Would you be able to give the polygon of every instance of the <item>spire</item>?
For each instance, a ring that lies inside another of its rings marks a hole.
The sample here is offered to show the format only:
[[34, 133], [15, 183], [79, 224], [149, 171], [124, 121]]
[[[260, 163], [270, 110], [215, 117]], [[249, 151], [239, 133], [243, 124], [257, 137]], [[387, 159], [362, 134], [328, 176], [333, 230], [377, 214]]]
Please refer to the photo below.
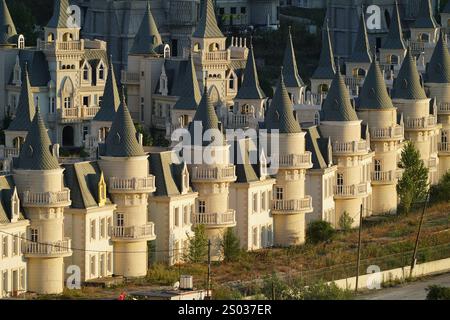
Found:
[[133, 45], [130, 51], [130, 54], [145, 54], [156, 55], [160, 54], [159, 49], [162, 45], [162, 39], [153, 16], [151, 12], [150, 5], [149, 1], [147, 1], [147, 8], [145, 14], [138, 31], [134, 39]]
[[409, 48], [400, 70], [397, 78], [395, 79], [394, 84], [392, 96], [393, 99], [404, 99], [413, 100], [426, 99], [427, 97], [421, 83], [415, 60], [412, 55]]
[[303, 82], [299, 75], [298, 70], [295, 53], [292, 38], [291, 31], [291, 27], [289, 27], [289, 33], [287, 45], [285, 52], [283, 64], [283, 73], [285, 81], [285, 84], [287, 87], [296, 88], [304, 86]]
[[394, 108], [391, 98], [389, 97], [383, 75], [381, 71], [378, 63], [375, 58], [374, 58], [365, 80], [359, 96], [359, 109], [390, 109]]
[[435, 29], [439, 26], [438, 25], [433, 15], [433, 12], [430, 0], [420, 0], [419, 14], [414, 24], [413, 28], [431, 29]]
[[67, 22], [68, 22], [70, 17], [68, 13], [69, 9], [69, 0], [54, 0], [54, 6], [53, 15], [46, 27], [49, 28], [68, 28]]
[[364, 13], [363, 11], [361, 14], [358, 32], [355, 44], [353, 50], [353, 52], [349, 60], [350, 62], [363, 63], [371, 63], [372, 60], [367, 32], [366, 23]]
[[115, 117], [116, 112], [121, 102], [120, 96], [118, 90], [117, 83], [115, 75], [114, 68], [112, 61], [112, 55], [109, 62], [109, 71], [104, 90], [103, 98], [101, 103], [101, 107], [96, 115], [93, 120], [98, 121], [113, 122]]
[[256, 99], [254, 100], [264, 99], [265, 95], [259, 84], [259, 79], [257, 71], [252, 40], [250, 40], [250, 45], [248, 57], [246, 67], [244, 73], [244, 79], [236, 97], [236, 99]]
[[24, 73], [19, 101], [18, 106], [16, 111], [16, 115], [14, 119], [9, 126], [8, 131], [21, 131], [28, 132], [31, 126], [35, 113], [34, 101], [30, 83], [27, 65], [25, 65], [23, 74]]
[[294, 116], [293, 104], [289, 97], [284, 81], [283, 70], [281, 70], [280, 79], [273, 99], [267, 112], [265, 120], [265, 128], [268, 130], [279, 130], [279, 133], [298, 133], [302, 131], [300, 125]]
[[212, 0], [203, 0], [201, 13], [201, 17], [196, 29], [192, 36], [194, 38], [225, 38], [218, 26], [213, 4]]
[[427, 66], [427, 83], [450, 83], [450, 55], [448, 51], [446, 35], [443, 33], [441, 33], [439, 40], [434, 50], [433, 54], [429, 63]]
[[122, 88], [122, 100], [117, 112], [104, 146], [104, 156], [113, 157], [121, 157], [126, 158], [140, 156], [144, 156], [145, 154], [142, 146], [138, 141], [135, 127], [127, 106], [126, 104], [124, 88]]
[[398, 49], [405, 50], [406, 48], [403, 38], [403, 33], [400, 16], [397, 0], [395, 3], [395, 9], [392, 22], [390, 27], [389, 32], [383, 45], [383, 49]]
[[174, 106], [174, 109], [196, 110], [201, 100], [202, 96], [200, 91], [195, 69], [194, 63], [192, 55], [190, 55], [184, 76], [183, 81], [183, 87], [181, 95], [179, 99]]
[[320, 57], [319, 64], [312, 77], [312, 79], [333, 79], [336, 72], [333, 49], [331, 41], [329, 28], [328, 25], [328, 20], [326, 23], [325, 33], [323, 34], [322, 45], [322, 49]]
[[32, 123], [28, 134], [20, 153], [19, 157], [15, 162], [15, 168], [21, 170], [55, 170], [60, 168], [58, 160], [51, 150], [52, 146], [50, 139], [47, 132], [47, 129], [41, 116], [39, 110], [37, 110]]
[[355, 121], [359, 120], [355, 111], [352, 105], [348, 90], [345, 84], [344, 79], [339, 69], [335, 75], [334, 79], [331, 85], [325, 101], [322, 108], [322, 121]]
[[13, 21], [6, 3], [6, 0], [1, 0], [0, 9], [0, 46], [2, 45], [6, 45], [10, 44], [11, 38], [18, 34], [17, 33], [17, 32]]

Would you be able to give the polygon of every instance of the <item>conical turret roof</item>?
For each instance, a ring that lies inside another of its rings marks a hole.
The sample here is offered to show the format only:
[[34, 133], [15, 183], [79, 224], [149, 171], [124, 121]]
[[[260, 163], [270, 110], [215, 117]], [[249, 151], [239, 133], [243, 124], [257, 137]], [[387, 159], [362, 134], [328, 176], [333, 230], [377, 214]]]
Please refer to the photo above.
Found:
[[403, 37], [403, 33], [400, 16], [399, 10], [397, 1], [395, 4], [395, 8], [391, 25], [386, 39], [383, 44], [382, 49], [398, 49], [405, 50], [406, 48]]
[[389, 109], [394, 108], [391, 98], [389, 97], [383, 75], [380, 69], [378, 62], [374, 58], [365, 80], [359, 96], [359, 109]]
[[355, 44], [353, 50], [353, 52], [349, 60], [350, 62], [363, 63], [371, 63], [372, 61], [371, 52], [368, 39], [367, 32], [365, 17], [363, 11], [360, 18], [358, 33]]
[[291, 32], [291, 30], [289, 27], [289, 33], [287, 45], [285, 51], [284, 59], [283, 64], [283, 72], [285, 84], [287, 87], [296, 88], [304, 86], [304, 83], [301, 78], [298, 72], [298, 68], [293, 43]]
[[225, 37], [218, 26], [213, 4], [212, 0], [202, 0], [202, 7], [200, 20], [195, 31], [192, 36], [194, 38], [222, 38]]
[[411, 53], [411, 50], [409, 49], [404, 60], [398, 75], [394, 82], [392, 97], [394, 99], [403, 99], [414, 100], [425, 99], [427, 98], [423, 87], [421, 83], [419, 73], [417, 69], [416, 62]]
[[33, 96], [30, 83], [28, 71], [25, 65], [24, 73], [19, 101], [17, 108], [15, 117], [9, 126], [8, 131], [23, 131], [28, 132], [31, 126], [33, 119], [35, 115], [35, 109]]
[[265, 95], [263, 91], [260, 86], [259, 81], [254, 54], [253, 46], [251, 40], [250, 47], [246, 66], [244, 74], [244, 79], [236, 97], [236, 99], [264, 99]]
[[96, 115], [93, 120], [96, 121], [100, 121], [111, 122], [115, 120], [116, 112], [121, 102], [120, 96], [118, 91], [117, 82], [115, 75], [114, 67], [112, 61], [112, 56], [109, 62], [109, 70], [104, 90], [103, 98], [101, 103], [101, 107]]
[[6, 3], [6, 0], [1, 0], [0, 7], [0, 45], [7, 45], [11, 43], [11, 40], [17, 33], [15, 26]]
[[181, 95], [179, 99], [174, 106], [174, 109], [181, 110], [196, 110], [201, 100], [202, 96], [199, 87], [192, 55], [191, 55], [188, 62], [184, 76], [183, 83], [183, 87]]
[[335, 66], [333, 49], [330, 36], [329, 28], [327, 22], [325, 32], [323, 35], [322, 44], [322, 48], [320, 57], [319, 64], [312, 77], [312, 79], [333, 79], [336, 71], [336, 67]]
[[427, 83], [450, 83], [450, 55], [448, 49], [446, 37], [445, 33], [441, 33], [439, 40], [434, 50], [433, 54], [429, 63], [427, 66]]
[[69, 0], [54, 0], [54, 6], [53, 15], [47, 25], [47, 28], [69, 28], [68, 23], [70, 17], [68, 13], [69, 4]]

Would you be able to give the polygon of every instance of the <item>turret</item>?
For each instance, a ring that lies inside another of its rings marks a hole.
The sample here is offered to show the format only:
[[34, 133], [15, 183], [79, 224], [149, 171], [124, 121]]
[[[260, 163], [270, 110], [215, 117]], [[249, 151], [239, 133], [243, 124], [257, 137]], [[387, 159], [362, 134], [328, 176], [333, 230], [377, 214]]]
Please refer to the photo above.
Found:
[[295, 52], [292, 39], [291, 28], [289, 28], [289, 32], [287, 44], [285, 51], [283, 63], [283, 74], [286, 88], [294, 104], [298, 104], [303, 101], [304, 95], [305, 85], [299, 74], [298, 69]]
[[328, 19], [326, 23], [325, 30], [322, 36], [322, 48], [318, 67], [316, 69], [311, 78], [311, 92], [314, 94], [320, 94], [318, 95], [326, 94], [328, 91], [336, 71], [334, 58], [333, 47], [331, 41], [330, 33], [328, 23]]

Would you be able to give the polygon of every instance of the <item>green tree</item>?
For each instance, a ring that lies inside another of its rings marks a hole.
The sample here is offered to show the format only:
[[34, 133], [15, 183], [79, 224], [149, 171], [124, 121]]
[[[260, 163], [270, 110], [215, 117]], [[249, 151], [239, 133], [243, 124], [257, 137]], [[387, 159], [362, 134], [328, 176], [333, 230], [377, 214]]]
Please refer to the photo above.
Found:
[[439, 183], [436, 185], [431, 187], [430, 195], [432, 203], [433, 202], [445, 202], [450, 201], [450, 172], [447, 172], [441, 179]]
[[404, 148], [401, 155], [400, 168], [404, 169], [404, 173], [397, 186], [397, 190], [400, 200], [400, 209], [406, 214], [410, 212], [413, 205], [418, 202], [424, 201], [428, 191], [428, 170], [425, 166], [423, 161], [420, 158], [420, 153], [415, 147], [412, 142], [408, 142]]
[[306, 237], [307, 235], [307, 240], [309, 243], [316, 244], [321, 242], [325, 242], [330, 241], [334, 238], [335, 235], [335, 231], [330, 223], [325, 221], [315, 221], [310, 223], [308, 227]]
[[350, 216], [348, 212], [345, 211], [341, 217], [339, 219], [338, 223], [339, 227], [342, 231], [347, 232], [351, 230], [354, 222], [354, 219]]
[[224, 261], [229, 262], [235, 261], [239, 259], [241, 252], [240, 242], [238, 237], [236, 235], [234, 229], [230, 228], [227, 228], [220, 242], [220, 248], [224, 258]]
[[137, 133], [142, 134], [143, 138], [143, 145], [146, 146], [152, 146], [153, 144], [153, 139], [149, 132], [145, 130], [143, 126], [140, 124], [135, 124], [135, 126]]
[[208, 238], [207, 238], [204, 225], [196, 225], [194, 228], [194, 233], [195, 233], [193, 237], [189, 237], [189, 250], [185, 258], [192, 263], [201, 263], [206, 261], [208, 253]]
[[436, 285], [432, 285], [427, 288], [428, 293], [426, 299], [427, 300], [450, 300], [450, 288], [440, 286]]

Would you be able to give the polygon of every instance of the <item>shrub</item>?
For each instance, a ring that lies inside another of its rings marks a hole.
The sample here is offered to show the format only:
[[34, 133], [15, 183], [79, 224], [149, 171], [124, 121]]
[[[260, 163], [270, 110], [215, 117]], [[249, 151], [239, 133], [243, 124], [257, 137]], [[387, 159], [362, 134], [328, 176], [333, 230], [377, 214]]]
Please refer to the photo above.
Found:
[[240, 243], [239, 239], [236, 235], [234, 229], [230, 228], [228, 228], [223, 236], [223, 238], [220, 243], [221, 252], [222, 252], [224, 259], [224, 261], [228, 262], [232, 262], [238, 260], [240, 256], [241, 252]]
[[436, 285], [432, 285], [427, 288], [428, 293], [426, 299], [429, 300], [450, 300], [450, 288], [440, 286]]
[[307, 235], [307, 240], [309, 243], [316, 244], [322, 242], [326, 242], [330, 241], [334, 238], [335, 234], [335, 230], [333, 228], [331, 224], [325, 221], [315, 221], [310, 223], [308, 227], [306, 237]]
[[447, 172], [441, 179], [438, 185], [434, 186], [431, 187], [430, 195], [431, 199], [431, 201], [436, 203], [441, 202], [446, 202], [450, 200], [450, 172]]
[[208, 240], [205, 231], [204, 225], [195, 225], [194, 230], [195, 235], [189, 238], [189, 249], [187, 254], [185, 258], [192, 263], [201, 263], [206, 261], [208, 253]]
[[347, 232], [351, 230], [354, 222], [354, 219], [350, 217], [350, 216], [346, 210], [340, 218], [339, 219], [339, 223], [338, 221], [339, 227], [342, 231]]
[[218, 285], [213, 287], [212, 296], [214, 301], [215, 300], [242, 300], [243, 297], [239, 291], [226, 286], [220, 285]]

